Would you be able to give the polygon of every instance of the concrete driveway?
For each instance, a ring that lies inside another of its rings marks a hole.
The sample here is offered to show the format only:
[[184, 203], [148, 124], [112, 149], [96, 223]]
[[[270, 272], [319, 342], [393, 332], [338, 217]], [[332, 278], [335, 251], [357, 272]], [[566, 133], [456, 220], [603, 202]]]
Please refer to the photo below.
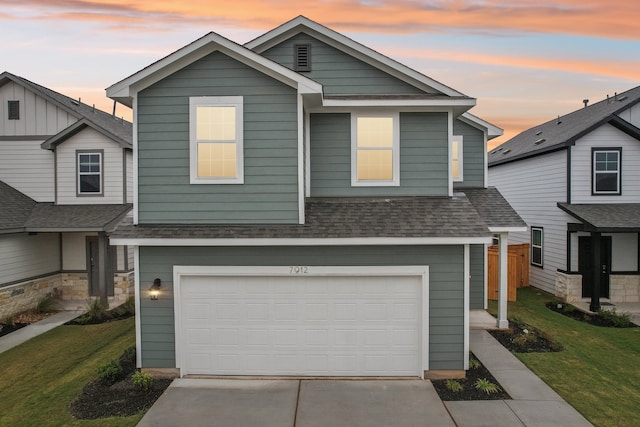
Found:
[[202, 426], [265, 427], [280, 426], [310, 427], [323, 426], [376, 427], [455, 426], [445, 407], [429, 381], [410, 380], [251, 380], [201, 379], [177, 379], [165, 392], [143, 418], [137, 426]]

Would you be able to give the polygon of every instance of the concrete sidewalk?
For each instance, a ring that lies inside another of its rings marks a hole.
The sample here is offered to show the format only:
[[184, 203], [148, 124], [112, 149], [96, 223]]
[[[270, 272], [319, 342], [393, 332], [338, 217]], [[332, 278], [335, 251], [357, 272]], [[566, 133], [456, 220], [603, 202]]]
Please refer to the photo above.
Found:
[[84, 310], [80, 310], [76, 311], [62, 311], [52, 315], [40, 321], [27, 326], [2, 337], [0, 337], [0, 354], [15, 347], [29, 340], [34, 337], [42, 334], [75, 318], [83, 314]]

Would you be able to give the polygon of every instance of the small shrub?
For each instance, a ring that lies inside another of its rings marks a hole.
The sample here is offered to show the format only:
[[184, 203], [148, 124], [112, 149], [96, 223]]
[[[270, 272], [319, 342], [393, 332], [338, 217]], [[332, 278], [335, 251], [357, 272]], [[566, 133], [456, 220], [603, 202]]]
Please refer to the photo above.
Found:
[[602, 309], [597, 312], [605, 322], [608, 322], [615, 327], [620, 328], [628, 328], [631, 324], [630, 315], [627, 313], [619, 313], [614, 309], [608, 310], [604, 310]]
[[470, 358], [469, 361], [469, 368], [472, 369], [476, 369], [480, 367], [481, 365], [481, 364], [478, 360], [474, 358]]
[[59, 308], [59, 302], [50, 295], [48, 295], [40, 299], [35, 308], [36, 313], [48, 313], [57, 311]]
[[464, 387], [459, 381], [448, 379], [450, 380], [446, 380], [445, 384], [447, 388], [448, 389], [453, 392], [457, 393], [463, 391]]
[[10, 327], [15, 325], [15, 323], [12, 317], [7, 317], [1, 322], [0, 323], [0, 328], [1, 330], [3, 325], [4, 326]]
[[135, 315], [135, 299], [132, 295], [131, 297], [129, 297], [123, 305], [123, 306], [126, 310], [126, 311], [132, 315]]
[[153, 383], [153, 378], [150, 374], [140, 371], [136, 371], [132, 376], [132, 382], [134, 387], [145, 392], [149, 392], [151, 390]]
[[105, 384], [109, 385], [113, 384], [122, 378], [123, 374], [123, 370], [120, 364], [117, 360], [112, 360], [107, 363], [99, 367], [97, 374], [99, 379]]
[[135, 363], [136, 361], [136, 348], [135, 346], [131, 346], [126, 349], [121, 357], [122, 362]]
[[501, 390], [499, 386], [495, 384], [484, 378], [480, 378], [475, 382], [474, 386], [476, 389], [481, 391], [487, 394], [491, 394], [499, 392]]
[[84, 315], [88, 317], [88, 322], [99, 322], [107, 318], [107, 308], [102, 303], [99, 298], [96, 298], [88, 302], [87, 309], [87, 313]]
[[537, 338], [536, 338], [535, 334], [531, 333], [525, 329], [522, 334], [520, 334], [513, 338], [514, 345], [515, 344], [521, 346], [525, 346], [528, 344], [535, 342]]

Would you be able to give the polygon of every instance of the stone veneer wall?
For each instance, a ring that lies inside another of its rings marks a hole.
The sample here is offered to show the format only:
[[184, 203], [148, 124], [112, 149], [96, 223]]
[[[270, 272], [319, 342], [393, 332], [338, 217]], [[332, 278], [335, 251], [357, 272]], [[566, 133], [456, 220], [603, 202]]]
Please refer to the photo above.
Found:
[[612, 303], [636, 303], [640, 302], [640, 275], [610, 275], [610, 299]]
[[135, 290], [135, 276], [133, 271], [131, 272], [122, 272], [114, 274], [114, 295], [113, 299], [119, 303], [124, 303], [129, 297], [134, 296]]
[[571, 303], [582, 300], [582, 275], [578, 274], [569, 274], [557, 271], [556, 273], [555, 290], [555, 295], [567, 303]]
[[0, 321], [33, 308], [37, 305], [40, 300], [48, 295], [57, 296], [61, 285], [61, 280], [60, 273], [45, 277], [36, 279], [0, 288]]

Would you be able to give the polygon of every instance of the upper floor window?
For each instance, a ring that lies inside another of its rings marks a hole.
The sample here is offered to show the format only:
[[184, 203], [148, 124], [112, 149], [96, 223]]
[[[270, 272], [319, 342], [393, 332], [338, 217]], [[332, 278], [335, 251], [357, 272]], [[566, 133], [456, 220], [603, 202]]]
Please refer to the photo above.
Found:
[[77, 191], [78, 195], [102, 195], [103, 191], [102, 187], [103, 155], [103, 151], [89, 152], [83, 152], [79, 151], [77, 154]]
[[399, 113], [384, 115], [352, 114], [352, 186], [399, 186]]
[[463, 181], [463, 136], [452, 136], [451, 155], [451, 168], [453, 181]]
[[531, 264], [536, 266], [543, 267], [543, 227], [531, 227]]
[[243, 98], [239, 96], [232, 96], [228, 97], [190, 97], [190, 183], [195, 184], [242, 184], [244, 176], [243, 171]]
[[597, 195], [621, 195], [621, 148], [592, 148], [592, 194]]
[[8, 103], [8, 120], [18, 120], [20, 119], [19, 108], [19, 101], [17, 100], [9, 100]]

